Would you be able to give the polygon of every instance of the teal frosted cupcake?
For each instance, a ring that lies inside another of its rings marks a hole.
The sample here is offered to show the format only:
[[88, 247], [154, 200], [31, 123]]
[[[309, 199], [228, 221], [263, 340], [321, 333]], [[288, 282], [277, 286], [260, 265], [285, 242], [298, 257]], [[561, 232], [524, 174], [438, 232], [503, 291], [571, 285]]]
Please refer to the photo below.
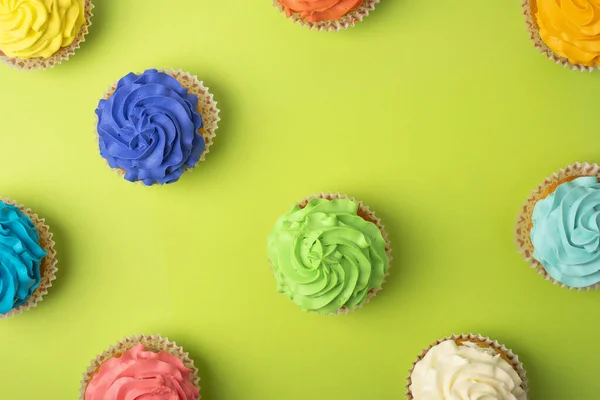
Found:
[[293, 206], [287, 213], [280, 217], [268, 237], [268, 255], [277, 284], [278, 291], [284, 294], [304, 310], [321, 314], [344, 314], [362, 306], [371, 300], [381, 288], [389, 272], [391, 259], [391, 252], [386, 232], [380, 221], [370, 209], [361, 202], [341, 194], [319, 194], [310, 197]]

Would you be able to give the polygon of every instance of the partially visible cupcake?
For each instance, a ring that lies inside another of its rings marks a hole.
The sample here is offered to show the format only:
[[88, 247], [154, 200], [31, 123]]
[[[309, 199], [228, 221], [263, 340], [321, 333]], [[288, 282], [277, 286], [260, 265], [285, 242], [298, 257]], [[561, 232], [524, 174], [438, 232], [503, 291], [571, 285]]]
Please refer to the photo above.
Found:
[[547, 279], [559, 285], [582, 290], [597, 289], [600, 285], [600, 168], [597, 164], [575, 163], [545, 179], [525, 202], [518, 216], [516, 228], [516, 241], [518, 250], [530, 264], [534, 268]]
[[584, 71], [589, 71], [600, 68], [600, 4], [595, 0], [524, 0], [523, 7], [531, 39], [536, 47], [549, 59], [564, 66], [568, 66], [575, 70]]
[[37, 305], [43, 298], [55, 277], [57, 260], [51, 233], [45, 221], [27, 209], [11, 201], [5, 199], [0, 202], [0, 318], [5, 319], [21, 313]]
[[70, 58], [83, 42], [91, 24], [92, 11], [93, 7], [91, 0], [0, 0], [0, 59], [10, 66], [26, 70], [50, 68]]
[[346, 29], [353, 26], [368, 16], [370, 12], [374, 10], [376, 5], [381, 0], [274, 0], [274, 6], [283, 12], [296, 23], [311, 29], [329, 31], [338, 31]]
[[131, 337], [119, 342], [98, 356], [84, 374], [80, 391], [80, 400], [140, 399], [173, 400], [196, 400], [200, 398], [200, 391], [198, 371], [188, 354], [175, 343], [158, 335], [139, 335]]
[[100, 154], [112, 168], [128, 181], [141, 182], [146, 185], [175, 183], [185, 171], [191, 169], [204, 159], [212, 144], [219, 119], [217, 104], [208, 90], [196, 77], [182, 71], [150, 69], [140, 74], [130, 73], [121, 79], [111, 87], [99, 102], [96, 113], [98, 119], [96, 128]]
[[414, 400], [490, 399], [503, 400], [527, 400], [528, 384], [525, 371], [517, 356], [504, 346], [481, 335], [465, 334], [438, 340], [420, 354], [414, 363], [409, 375], [407, 387], [407, 399]]
[[295, 205], [277, 221], [268, 238], [268, 255], [277, 284], [278, 291], [284, 294], [304, 310], [324, 314], [344, 314], [362, 306], [372, 299], [381, 288], [390, 269], [391, 253], [387, 235], [381, 222], [370, 209], [361, 202], [340, 194], [321, 194], [312, 196]]

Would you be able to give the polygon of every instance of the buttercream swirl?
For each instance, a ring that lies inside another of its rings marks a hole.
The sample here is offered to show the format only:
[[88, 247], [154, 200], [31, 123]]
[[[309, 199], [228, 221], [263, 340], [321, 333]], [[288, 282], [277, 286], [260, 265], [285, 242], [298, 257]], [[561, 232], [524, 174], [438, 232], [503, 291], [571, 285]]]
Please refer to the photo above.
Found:
[[592, 286], [600, 281], [600, 184], [597, 177], [581, 177], [574, 180], [560, 184], [553, 193], [536, 203], [532, 216], [533, 225], [530, 234], [531, 239], [534, 249], [533, 257], [540, 262], [549, 275], [557, 281], [569, 286], [578, 288]]
[[39, 244], [39, 234], [31, 219], [27, 216], [16, 206], [0, 202], [0, 314], [3, 314], [26, 303], [40, 283], [40, 263], [47, 253]]
[[185, 169], [192, 167], [196, 164], [205, 148], [205, 142], [199, 131], [203, 126], [202, 118], [198, 111], [198, 97], [188, 92], [177, 80], [168, 74], [151, 69], [140, 75], [130, 73], [119, 81], [113, 94], [106, 100], [100, 100], [96, 113], [98, 117], [98, 128], [100, 153], [112, 168], [125, 170], [125, 179], [132, 181], [140, 180], [146, 185], [171, 183], [177, 181]]
[[547, 45], [558, 55], [566, 58], [573, 64], [580, 64], [588, 66], [598, 65], [600, 54], [600, 2], [596, 0], [531, 0], [537, 2], [536, 18], [540, 36]]
[[119, 357], [113, 357], [102, 364], [88, 385], [85, 392], [85, 400], [132, 400], [136, 399], [171, 400], [195, 400], [199, 398], [199, 390], [191, 380], [191, 370], [185, 367], [181, 360], [165, 351], [161, 351], [157, 353], [146, 350], [144, 344], [137, 344]]
[[84, 0], [0, 0], [0, 48], [7, 56], [23, 59], [38, 57], [47, 58], [57, 52], [60, 48], [70, 45], [78, 35], [85, 20], [85, 7]]
[[431, 348], [421, 360], [417, 362], [411, 375], [412, 384], [409, 388], [415, 400], [527, 400], [527, 395], [521, 387], [522, 381], [518, 374], [511, 365], [492, 349], [479, 347], [476, 343], [465, 342], [458, 346], [454, 340], [447, 340]]
[[311, 199], [303, 209], [297, 205], [279, 219], [268, 237], [268, 253], [278, 284], [278, 290], [284, 293], [305, 310], [323, 313], [333, 313], [344, 307], [350, 309], [364, 302], [370, 291], [382, 285], [388, 262], [386, 243], [378, 226], [357, 215], [358, 203], [345, 199]]
[[315, 22], [339, 19], [350, 12], [359, 8], [362, 4], [364, 0], [278, 0], [285, 10], [288, 17], [293, 13], [297, 13], [305, 20], [309, 22]]

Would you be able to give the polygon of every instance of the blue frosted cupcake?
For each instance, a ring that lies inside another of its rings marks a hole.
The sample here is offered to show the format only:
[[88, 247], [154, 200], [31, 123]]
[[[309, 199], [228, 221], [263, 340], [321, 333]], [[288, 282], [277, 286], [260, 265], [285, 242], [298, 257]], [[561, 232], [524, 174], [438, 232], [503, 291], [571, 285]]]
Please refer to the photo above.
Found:
[[140, 74], [129, 73], [111, 87], [100, 101], [96, 110], [98, 142], [100, 153], [110, 166], [129, 182], [140, 182], [147, 185], [174, 183], [179, 179], [183, 172], [192, 168], [205, 158], [213, 141], [219, 120], [217, 104], [201, 81], [187, 73], [172, 70], [162, 71], [152, 69]]
[[517, 221], [516, 238], [518, 249], [532, 266], [547, 279], [561, 286], [582, 290], [597, 289], [600, 285], [600, 168], [597, 164], [575, 163], [548, 178], [534, 191], [522, 208]]
[[57, 260], [51, 233], [44, 220], [40, 218], [30, 210], [4, 199], [0, 204], [0, 318], [3, 319], [13, 316], [36, 306], [46, 293], [55, 277]]

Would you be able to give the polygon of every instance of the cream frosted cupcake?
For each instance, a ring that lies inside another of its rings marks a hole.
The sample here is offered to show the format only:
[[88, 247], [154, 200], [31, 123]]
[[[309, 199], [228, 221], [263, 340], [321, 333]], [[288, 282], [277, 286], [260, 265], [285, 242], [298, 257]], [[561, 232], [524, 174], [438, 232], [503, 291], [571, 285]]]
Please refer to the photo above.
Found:
[[391, 258], [391, 252], [384, 228], [380, 221], [368, 207], [352, 198], [338, 194], [322, 194], [312, 196], [295, 205], [278, 220], [268, 237], [268, 255], [279, 290], [304, 310], [325, 314], [344, 314], [365, 304], [380, 290], [389, 271]]
[[21, 313], [37, 305], [43, 298], [55, 277], [57, 260], [51, 233], [45, 221], [27, 209], [11, 201], [4, 199], [0, 204], [0, 318], [4, 319]]
[[158, 335], [140, 335], [131, 337], [119, 342], [97, 357], [88, 368], [83, 377], [79, 400], [143, 399], [168, 400], [196, 400], [200, 398], [200, 392], [198, 371], [188, 354], [175, 343]]
[[381, 0], [274, 0], [274, 6], [284, 13], [296, 23], [311, 29], [329, 31], [338, 31], [346, 29], [353, 26], [368, 16], [370, 12], [374, 10], [376, 5]]
[[72, 56], [76, 50], [85, 39], [90, 27], [93, 7], [91, 0], [0, 0], [0, 59], [10, 66], [25, 70], [51, 68]]
[[407, 387], [407, 397], [411, 400], [452, 400], [460, 398], [466, 400], [492, 399], [499, 400], [526, 400], [528, 387], [525, 371], [517, 356], [510, 350], [494, 341], [480, 335], [469, 334], [450, 337], [437, 341], [419, 355], [410, 372]]
[[150, 69], [140, 74], [130, 73], [121, 79], [111, 87], [100, 101], [96, 110], [97, 120], [96, 130], [100, 154], [117, 173], [129, 181], [142, 183], [146, 185], [165, 184], [176, 182], [186, 170], [190, 170], [205, 158], [213, 142], [219, 119], [219, 110], [216, 103], [206, 87], [196, 77], [182, 71]]
[[558, 285], [582, 290], [597, 289], [600, 285], [600, 168], [597, 164], [575, 163], [545, 179], [525, 202], [518, 216], [515, 233], [518, 250], [533, 267], [548, 280]]
[[549, 59], [564, 66], [568, 66], [575, 70], [584, 71], [590, 71], [598, 68], [600, 64], [600, 4], [595, 0], [524, 0], [523, 7], [531, 39], [539, 50]]

